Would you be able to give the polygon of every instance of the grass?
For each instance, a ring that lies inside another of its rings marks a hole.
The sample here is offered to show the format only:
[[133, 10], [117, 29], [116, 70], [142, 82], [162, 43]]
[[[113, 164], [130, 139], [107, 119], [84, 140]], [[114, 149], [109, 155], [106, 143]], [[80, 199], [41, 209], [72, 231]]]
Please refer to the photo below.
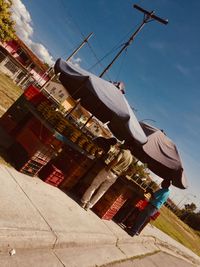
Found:
[[[180, 220], [170, 210], [165, 207], [161, 208], [161, 215], [152, 224], [182, 244], [190, 249], [195, 253], [200, 256], [200, 232], [196, 232], [194, 231]], [[0, 116], [4, 115], [3, 114], [12, 104], [23, 92], [21, 88], [15, 85], [10, 78], [0, 72]], [[3, 164], [9, 165], [4, 159], [1, 155], [3, 155], [0, 148], [0, 163]]]
[[[21, 88], [15, 84], [13, 82], [8, 76], [0, 72], [0, 118], [5, 112], [13, 103], [23, 92]], [[3, 154], [4, 156], [4, 152], [1, 147], [0, 150], [0, 163], [6, 165], [10, 166], [8, 162], [4, 159]]]
[[160, 215], [152, 224], [156, 227], [170, 236], [182, 244], [187, 247], [195, 253], [200, 256], [200, 233], [192, 229], [178, 218], [178, 217], [167, 208], [163, 207], [161, 210], [161, 214]]
[[3, 114], [12, 104], [22, 93], [23, 92], [21, 88], [13, 83], [11, 79], [9, 77], [2, 73], [0, 73], [0, 116], [4, 115]]

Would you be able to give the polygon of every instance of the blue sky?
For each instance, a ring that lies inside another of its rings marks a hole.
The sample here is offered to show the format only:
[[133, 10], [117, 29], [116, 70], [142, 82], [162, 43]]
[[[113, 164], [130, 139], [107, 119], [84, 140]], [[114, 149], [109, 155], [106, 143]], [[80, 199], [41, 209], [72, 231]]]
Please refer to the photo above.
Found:
[[156, 122], [146, 121], [157, 127], [163, 129], [176, 144], [183, 162], [190, 187], [186, 190], [172, 188], [172, 196], [175, 201], [183, 200], [196, 203], [200, 208], [200, 199], [199, 194], [200, 183], [199, 174], [200, 164], [199, 160], [200, 150], [199, 138], [200, 134], [200, 93], [199, 89], [200, 79], [200, 55], [199, 51], [200, 43], [200, 24], [199, 20], [200, 0], [191, 1], [183, 0], [140, 0], [136, 1], [124, 0], [46, 0], [42, 1], [36, 0], [14, 0], [13, 15], [17, 22], [17, 31], [20, 36], [40, 57], [50, 64], [59, 57], [66, 58], [78, 46], [85, 36], [92, 32], [94, 33], [88, 44], [81, 49], [74, 59], [80, 66], [98, 75], [108, 64], [119, 50], [116, 50], [102, 61], [100, 65], [93, 67], [97, 62], [97, 58], [101, 59], [108, 53], [125, 42], [136, 29], [142, 21], [143, 17], [142, 13], [132, 7], [134, 3], [150, 11], [155, 10], [157, 16], [169, 19], [169, 25], [164, 25], [154, 21], [147, 24], [137, 36], [132, 44], [124, 54], [117, 60], [104, 78], [110, 80], [120, 80], [124, 82], [126, 87], [126, 95], [130, 103], [136, 110], [136, 115], [139, 120], [150, 119]]

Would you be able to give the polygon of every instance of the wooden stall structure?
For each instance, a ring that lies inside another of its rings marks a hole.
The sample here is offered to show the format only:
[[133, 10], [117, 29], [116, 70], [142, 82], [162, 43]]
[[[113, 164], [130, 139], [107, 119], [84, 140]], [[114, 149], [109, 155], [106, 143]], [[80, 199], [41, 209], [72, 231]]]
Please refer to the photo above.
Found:
[[[9, 135], [13, 137], [13, 142], [6, 151], [10, 159], [16, 169], [31, 176], [38, 176], [46, 182], [56, 186], [62, 185], [62, 189], [66, 190], [70, 190], [88, 170], [94, 162], [94, 160], [100, 156], [103, 151], [92, 140], [93, 135], [87, 128], [83, 129], [78, 125], [76, 120], [69, 116], [69, 112], [54, 99], [49, 93], [44, 90], [40, 90], [32, 84], [25, 91], [23, 95], [14, 103], [0, 119], [0, 124]], [[71, 109], [75, 108], [72, 105]]]
[[[57, 100], [45, 90], [40, 90], [32, 84], [25, 91], [23, 95], [10, 107], [0, 120], [0, 124], [6, 129], [9, 135], [12, 136], [14, 141], [7, 150], [12, 162], [19, 171], [32, 176], [38, 176], [47, 183], [60, 188], [64, 191], [71, 191], [80, 199], [82, 195], [98, 172], [105, 166], [105, 162], [102, 156], [102, 148], [98, 147], [93, 141], [94, 134], [88, 129], [79, 125], [76, 120], [71, 115], [71, 111], [66, 108], [59, 104]], [[132, 202], [136, 202], [144, 196], [145, 189], [132, 180], [127, 177], [120, 177], [109, 189], [93, 208], [93, 210], [100, 218], [108, 220], [114, 219], [119, 222], [126, 215], [124, 207], [127, 207], [127, 203]], [[76, 104], [71, 106], [71, 110], [76, 110]]]
[[[109, 220], [113, 219], [117, 222], [120, 222], [126, 216], [127, 212], [126, 208], [124, 209], [123, 207], [131, 203], [132, 207], [134, 207], [134, 203], [136, 204], [138, 200], [144, 197], [145, 188], [138, 184], [128, 176], [120, 176], [117, 180], [108, 190], [94, 206], [92, 209], [101, 219]], [[84, 193], [91, 183], [94, 178], [101, 169], [105, 166], [105, 162], [98, 158], [91, 167], [89, 172], [84, 176], [74, 188], [73, 193], [80, 199]]]

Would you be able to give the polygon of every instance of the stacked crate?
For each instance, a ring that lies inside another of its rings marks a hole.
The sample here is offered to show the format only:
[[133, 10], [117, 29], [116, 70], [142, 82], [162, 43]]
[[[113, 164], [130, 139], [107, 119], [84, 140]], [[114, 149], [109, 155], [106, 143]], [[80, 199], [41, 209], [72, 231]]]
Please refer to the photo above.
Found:
[[18, 170], [20, 170], [25, 163], [29, 160], [29, 156], [27, 152], [23, 146], [19, 143], [15, 141], [6, 149], [7, 156], [12, 165]]
[[56, 150], [54, 151], [58, 151], [62, 148], [63, 144], [62, 142], [55, 137], [51, 131], [44, 126], [42, 122], [37, 119], [33, 117], [34, 118], [30, 119], [26, 125], [26, 129], [27, 128], [38, 138], [40, 142], [48, 146], [50, 146]]
[[128, 227], [132, 227], [134, 223], [135, 220], [141, 211], [147, 206], [148, 203], [149, 202], [143, 199], [139, 199], [135, 205], [132, 205], [129, 209], [126, 215], [121, 222], [122, 223]]
[[14, 103], [3, 115], [0, 119], [0, 124], [5, 131], [9, 134], [13, 136], [15, 135], [15, 134], [32, 115], [31, 115], [26, 106], [26, 100], [22, 94]]
[[60, 187], [66, 191], [68, 191], [72, 189], [79, 181], [89, 169], [92, 163], [92, 160], [88, 158], [84, 155], [78, 152], [74, 151], [73, 150], [73, 149], [68, 148], [68, 150], [63, 156], [63, 160], [64, 158], [63, 164], [67, 164], [64, 162], [69, 162], [70, 166], [69, 168], [65, 168], [65, 179], [62, 183]]
[[65, 177], [64, 173], [54, 165], [50, 163], [47, 164], [47, 165], [42, 168], [38, 175], [39, 175], [40, 178], [47, 183], [57, 187], [63, 181]]
[[[129, 210], [129, 214], [128, 212], [125, 218], [124, 216], [124, 220], [120, 222], [121, 223], [123, 223], [126, 227], [131, 229], [134, 225], [135, 221], [140, 213], [143, 211], [148, 204], [148, 201], [145, 199], [141, 199], [130, 209]], [[158, 210], [156, 213], [149, 217], [140, 229], [139, 234], [151, 220], [156, 220], [160, 213]], [[119, 221], [117, 222], [119, 223]]]
[[98, 160], [90, 162], [90, 166], [86, 169], [85, 173], [75, 186], [73, 188], [73, 194], [79, 199], [81, 198], [84, 193], [90, 185], [92, 182], [94, 178], [105, 165], [105, 163], [99, 159]]
[[131, 196], [132, 193], [130, 189], [123, 185], [119, 178], [109, 189], [104, 195], [96, 204], [93, 208], [93, 210], [101, 219], [110, 220], [114, 217], [119, 210], [124, 204]]
[[[65, 148], [63, 152], [56, 158], [52, 161], [43, 169], [38, 173], [39, 177], [45, 181], [49, 182], [55, 186], [59, 186], [62, 190], [67, 191], [71, 190], [78, 182], [88, 169], [90, 166], [92, 162], [90, 159], [69, 147], [70, 146], [65, 146]], [[55, 178], [59, 176], [60, 177], [59, 179]]]
[[37, 175], [40, 170], [48, 163], [53, 156], [54, 154], [54, 150], [50, 148], [42, 147], [40, 147], [36, 152], [32, 154], [32, 155], [27, 161], [20, 169], [20, 172], [33, 176]]
[[143, 203], [142, 200], [144, 197], [145, 190], [138, 185], [138, 184], [131, 180], [126, 178], [127, 177], [121, 177], [122, 181], [126, 184], [125, 186], [130, 188], [131, 192], [131, 195], [127, 202], [123, 206], [120, 210], [114, 217], [113, 219], [118, 223], [122, 223], [125, 224], [125, 222], [129, 216], [137, 210], [138, 210], [136, 206], [142, 206]]
[[0, 119], [0, 125], [8, 134], [16, 127], [17, 123], [17, 122], [13, 120], [12, 116], [8, 113], [7, 112], [3, 114], [3, 115]]
[[23, 94], [25, 98], [35, 106], [36, 106], [44, 100], [48, 99], [47, 98], [37, 87], [32, 84], [28, 86], [24, 92], [24, 94]]
[[132, 192], [132, 196], [130, 198], [116, 214], [113, 218], [114, 221], [120, 224], [125, 224], [125, 222], [129, 216], [135, 209], [135, 205], [141, 198], [140, 194], [139, 194], [133, 190]]
[[[26, 174], [33, 176], [37, 175], [41, 168], [42, 168], [54, 157], [56, 152], [62, 147], [62, 143], [54, 137], [52, 133], [45, 127], [43, 125], [40, 121], [35, 118], [31, 118], [18, 133], [16, 133], [15, 137], [16, 143], [9, 149], [9, 153], [17, 169]], [[23, 156], [20, 158], [16, 156], [21, 153]]]

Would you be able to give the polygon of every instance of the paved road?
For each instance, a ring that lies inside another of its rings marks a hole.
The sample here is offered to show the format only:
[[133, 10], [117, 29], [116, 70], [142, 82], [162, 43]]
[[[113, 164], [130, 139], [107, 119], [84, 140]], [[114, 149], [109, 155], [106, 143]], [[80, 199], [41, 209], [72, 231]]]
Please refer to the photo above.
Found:
[[139, 259], [136, 259], [120, 263], [106, 265], [106, 267], [161, 267], [159, 266], [164, 267], [191, 267], [198, 266], [189, 263], [183, 260], [168, 254], [163, 252], [160, 252], [153, 255], [144, 257]]

